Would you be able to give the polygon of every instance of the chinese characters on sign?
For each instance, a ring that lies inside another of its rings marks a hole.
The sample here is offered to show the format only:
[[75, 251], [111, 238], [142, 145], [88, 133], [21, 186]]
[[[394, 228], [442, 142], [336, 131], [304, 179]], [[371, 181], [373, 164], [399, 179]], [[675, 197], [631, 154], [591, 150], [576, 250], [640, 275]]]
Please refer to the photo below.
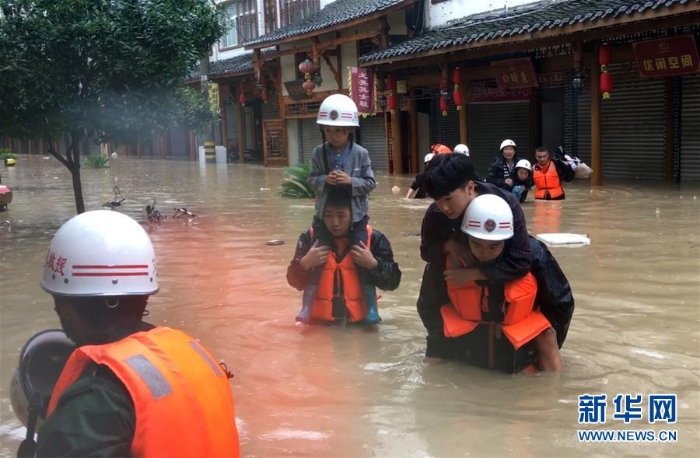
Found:
[[494, 87], [473, 86], [469, 86], [469, 103], [489, 103], [502, 102], [525, 101], [530, 101], [530, 89], [502, 89]]
[[500, 88], [507, 89], [537, 87], [538, 83], [537, 77], [531, 58], [519, 58], [501, 61], [491, 62], [491, 67], [495, 78]]
[[219, 99], [220, 95], [219, 90], [219, 85], [215, 82], [211, 82], [209, 86], [208, 93], [210, 105], [212, 112], [217, 113], [219, 112]]
[[358, 112], [363, 115], [373, 114], [375, 110], [375, 78], [372, 70], [367, 68], [352, 67], [350, 77], [350, 95], [352, 99], [356, 104], [358, 108]]
[[692, 35], [679, 36], [633, 43], [635, 57], [639, 72], [642, 77], [662, 77], [688, 74], [700, 71], [700, 61], [695, 39]]
[[[647, 404], [647, 422], [651, 424], [663, 422], [670, 424], [677, 423], [677, 394], [649, 394]], [[606, 412], [608, 404], [606, 394], [595, 395], [586, 394], [578, 396], [578, 424], [606, 424]], [[644, 410], [643, 395], [619, 394], [613, 398], [614, 412], [612, 416], [612, 420], [619, 420], [629, 425], [633, 420], [642, 420], [644, 416]]]

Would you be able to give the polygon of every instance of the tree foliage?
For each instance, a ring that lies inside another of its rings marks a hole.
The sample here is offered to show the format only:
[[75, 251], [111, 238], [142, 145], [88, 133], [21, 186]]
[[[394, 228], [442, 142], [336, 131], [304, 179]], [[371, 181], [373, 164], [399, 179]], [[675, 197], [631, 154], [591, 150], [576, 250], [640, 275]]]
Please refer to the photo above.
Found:
[[225, 24], [221, 10], [210, 0], [0, 0], [2, 11], [0, 18], [0, 135], [22, 138], [67, 140], [65, 152], [48, 150], [72, 171], [78, 212], [83, 210], [81, 189], [79, 197], [79, 143], [86, 137], [97, 141], [134, 142], [151, 136], [154, 132], [173, 127], [197, 128], [211, 120], [213, 116], [207, 104], [195, 90], [183, 86], [184, 81], [199, 60], [224, 33]]

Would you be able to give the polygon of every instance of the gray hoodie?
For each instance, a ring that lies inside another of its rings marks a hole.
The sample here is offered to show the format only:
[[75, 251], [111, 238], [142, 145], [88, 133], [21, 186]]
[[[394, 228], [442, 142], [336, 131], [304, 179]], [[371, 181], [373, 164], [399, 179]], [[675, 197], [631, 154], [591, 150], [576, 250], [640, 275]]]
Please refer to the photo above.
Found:
[[[376, 186], [368, 151], [357, 143], [353, 143], [350, 154], [343, 167], [343, 171], [352, 178], [351, 206], [353, 222], [358, 222], [368, 214], [368, 195]], [[327, 175], [331, 171], [327, 169], [326, 163], [330, 166], [333, 162], [331, 146], [327, 144], [325, 162], [323, 156], [324, 152], [323, 145], [318, 145], [313, 152], [311, 162], [311, 168], [308, 183], [316, 192], [315, 215], [322, 220], [328, 191], [331, 186], [326, 183]]]

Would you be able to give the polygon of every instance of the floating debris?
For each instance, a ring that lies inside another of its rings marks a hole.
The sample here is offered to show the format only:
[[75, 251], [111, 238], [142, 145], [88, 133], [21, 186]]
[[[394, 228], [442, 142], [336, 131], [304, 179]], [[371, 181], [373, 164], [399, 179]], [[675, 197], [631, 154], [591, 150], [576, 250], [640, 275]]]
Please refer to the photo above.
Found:
[[266, 242], [266, 245], [273, 246], [283, 245], [285, 241], [277, 239], [273, 239]]

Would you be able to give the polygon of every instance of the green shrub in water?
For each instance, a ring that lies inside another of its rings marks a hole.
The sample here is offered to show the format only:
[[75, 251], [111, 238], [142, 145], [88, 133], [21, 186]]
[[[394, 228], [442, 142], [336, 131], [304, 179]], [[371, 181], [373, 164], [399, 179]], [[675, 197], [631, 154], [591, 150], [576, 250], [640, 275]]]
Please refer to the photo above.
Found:
[[299, 164], [284, 169], [284, 178], [281, 186], [282, 190], [280, 194], [284, 197], [297, 198], [315, 198], [317, 193], [309, 186], [307, 182], [310, 172], [310, 164]]
[[90, 156], [86, 157], [85, 162], [85, 168], [98, 169], [107, 168], [109, 167], [108, 162], [109, 162], [109, 158], [105, 156], [99, 155]]
[[3, 161], [7, 159], [15, 159], [18, 157], [8, 149], [6, 148], [0, 148], [0, 161]]

